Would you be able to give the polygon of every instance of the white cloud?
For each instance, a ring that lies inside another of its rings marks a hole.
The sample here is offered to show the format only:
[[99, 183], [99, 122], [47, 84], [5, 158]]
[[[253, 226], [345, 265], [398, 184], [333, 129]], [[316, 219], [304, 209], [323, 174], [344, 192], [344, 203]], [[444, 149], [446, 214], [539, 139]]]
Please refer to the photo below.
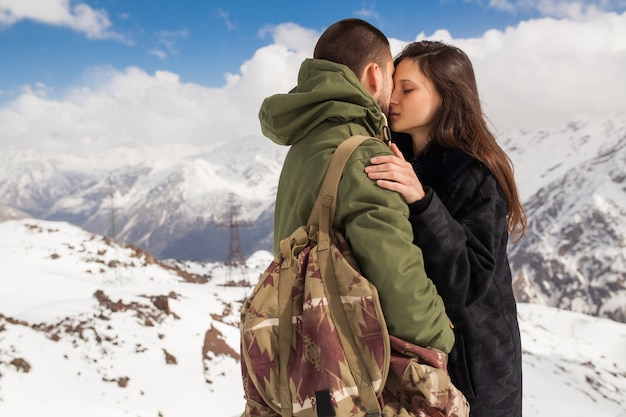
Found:
[[32, 20], [51, 25], [66, 27], [85, 34], [90, 39], [110, 39], [125, 40], [122, 36], [110, 30], [112, 24], [105, 9], [95, 10], [85, 3], [69, 0], [0, 0], [0, 25], [10, 26], [22, 20]]
[[223, 9], [218, 9], [217, 12], [219, 18], [223, 20], [228, 30], [232, 30], [236, 27], [234, 23], [233, 24], [230, 18], [230, 12], [222, 10]]
[[158, 72], [151, 75], [137, 68], [128, 68], [124, 71], [102, 68], [95, 72], [93, 85], [76, 89], [70, 92], [61, 100], [47, 99], [30, 90], [25, 91], [18, 99], [0, 111], [1, 130], [11, 136], [10, 143], [30, 147], [41, 144], [48, 147], [60, 149], [65, 145], [75, 149], [87, 144], [92, 150], [99, 150], [118, 145], [140, 144], [145, 145], [158, 145], [170, 143], [182, 143], [207, 144], [226, 135], [238, 137], [251, 133], [245, 128], [251, 123], [242, 123], [242, 117], [232, 96], [228, 96], [228, 89], [210, 89], [198, 85], [181, 83], [176, 73]]
[[159, 49], [156, 48], [149, 50], [149, 54], [155, 56], [160, 59], [163, 60], [167, 58], [168, 54], [166, 51]]
[[284, 23], [279, 25], [268, 26], [259, 31], [259, 35], [264, 38], [268, 33], [272, 36], [274, 44], [281, 45], [293, 50], [306, 52], [312, 55], [313, 50], [320, 33], [314, 30], [304, 28], [293, 23]]
[[[178, 75], [168, 72], [147, 73], [139, 68], [116, 69], [102, 68], [90, 72], [84, 83], [61, 96], [41, 85], [26, 88], [20, 96], [0, 107], [0, 147], [53, 147], [89, 145], [91, 151], [128, 143], [151, 145], [191, 143], [197, 145], [210, 145], [218, 141], [231, 140], [234, 150], [238, 140], [248, 136], [261, 137], [257, 115], [262, 100], [273, 93], [285, 93], [295, 86], [300, 63], [311, 54], [319, 33], [293, 24], [285, 24], [266, 29], [263, 33], [272, 35], [272, 43], [256, 51], [251, 58], [242, 64], [238, 73], [227, 75], [226, 85], [218, 89], [180, 81]], [[419, 34], [416, 38], [440, 39], [457, 45], [467, 52], [474, 65], [486, 114], [501, 132], [510, 129], [560, 125], [584, 114], [602, 115], [616, 111], [626, 111], [626, 83], [622, 80], [626, 69], [626, 14], [598, 13], [595, 17], [582, 19], [539, 19], [526, 21], [502, 31], [492, 30], [475, 39], [453, 39], [448, 31], [440, 30], [431, 35]], [[390, 39], [395, 54], [407, 40]]]
[[169, 55], [175, 55], [179, 52], [176, 47], [176, 43], [181, 39], [188, 39], [189, 35], [189, 31], [187, 29], [183, 29], [178, 31], [173, 31], [163, 30], [155, 33], [153, 36], [161, 47], [162, 48], [157, 49], [153, 49], [150, 53], [160, 58], [160, 59], [164, 59]]
[[354, 12], [356, 16], [366, 20], [380, 20], [380, 14], [375, 10], [374, 5], [372, 5], [368, 8], [364, 7]]
[[[451, 39], [447, 32], [439, 32], [427, 38], [446, 41], [460, 47], [471, 57], [474, 66], [486, 112], [499, 130], [526, 127], [549, 126], [566, 122], [581, 115], [590, 114], [604, 114], [614, 111], [626, 111], [626, 84], [623, 80], [623, 75], [626, 71], [626, 14], [598, 13], [593, 18], [577, 19], [555, 19], [547, 18], [525, 21], [504, 31], [493, 30], [486, 32], [481, 38], [465, 39]], [[418, 39], [427, 37], [422, 33]]]
[[227, 74], [227, 84], [221, 88], [209, 88], [195, 84], [181, 82], [177, 75], [169, 72], [148, 73], [138, 68], [128, 68], [122, 71], [111, 68], [94, 68], [85, 78], [84, 85], [67, 92], [62, 98], [53, 99], [37, 92], [43, 90], [43, 86], [25, 88], [19, 97], [0, 108], [0, 146], [14, 146], [27, 147], [44, 146], [59, 149], [66, 145], [74, 149], [87, 145], [89, 150], [103, 149], [118, 145], [134, 144], [155, 145], [174, 143], [210, 144], [215, 141], [232, 140], [248, 136], [261, 136], [257, 115], [262, 100], [268, 95], [289, 90], [295, 85], [299, 64], [311, 54], [317, 36], [316, 32], [290, 24], [276, 26], [269, 32], [273, 37], [274, 43], [256, 51], [250, 60], [243, 63], [238, 74]]

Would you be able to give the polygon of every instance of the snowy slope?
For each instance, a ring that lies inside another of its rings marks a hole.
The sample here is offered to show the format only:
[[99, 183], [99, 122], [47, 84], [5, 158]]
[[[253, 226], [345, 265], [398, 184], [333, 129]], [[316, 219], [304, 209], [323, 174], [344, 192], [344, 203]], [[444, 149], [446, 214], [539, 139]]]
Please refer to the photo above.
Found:
[[[25, 220], [0, 223], [0, 382], [0, 416], [158, 416], [196, 416], [233, 414], [240, 408], [242, 394], [238, 372], [238, 304], [250, 288], [224, 286], [227, 271], [220, 265], [198, 266], [196, 274], [168, 268], [137, 248], [119, 245], [65, 223]], [[227, 402], [216, 401], [222, 398], [234, 398]]]
[[[138, 248], [119, 244], [66, 223], [23, 219], [0, 222], [0, 417], [105, 417], [130, 416], [151, 417], [238, 416], [243, 408], [242, 389], [239, 377], [237, 321], [240, 304], [271, 257], [268, 252], [257, 252], [247, 262], [248, 268], [229, 269], [218, 263], [175, 262], [168, 264], [159, 262]], [[520, 304], [519, 311], [524, 357], [524, 385], [525, 417], [577, 416], [618, 417], [626, 412], [626, 324], [538, 305]]]
[[617, 113], [607, 115], [603, 117], [582, 117], [560, 126], [554, 126], [541, 129], [524, 129], [505, 132], [498, 138], [499, 142], [512, 160], [515, 168], [516, 179], [523, 201], [529, 202], [534, 194], [538, 192], [540, 188], [566, 175], [568, 171], [590, 161], [602, 156], [607, 157], [617, 148], [622, 147], [626, 136], [626, 114]]
[[529, 221], [529, 230], [523, 240], [509, 246], [509, 256], [514, 277], [517, 300], [544, 304], [626, 322], [626, 117], [609, 117], [602, 119], [583, 120], [558, 128], [532, 132], [517, 132], [518, 136], [505, 144], [510, 147], [512, 141], [525, 146], [513, 147], [508, 151], [517, 168], [518, 182], [526, 195], [525, 204]]

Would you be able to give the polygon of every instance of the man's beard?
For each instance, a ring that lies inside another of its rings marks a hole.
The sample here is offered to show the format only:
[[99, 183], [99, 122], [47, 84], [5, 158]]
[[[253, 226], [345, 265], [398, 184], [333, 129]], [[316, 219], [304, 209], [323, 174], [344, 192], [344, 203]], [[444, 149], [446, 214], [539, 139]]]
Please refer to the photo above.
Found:
[[388, 117], [389, 113], [389, 106], [388, 101], [384, 102], [382, 102], [382, 99], [378, 99], [380, 100], [377, 100], [377, 103], [380, 108], [382, 113], [386, 116]]
[[386, 82], [385, 84], [382, 91], [380, 95], [376, 101], [381, 110], [383, 114], [387, 117], [389, 116], [389, 111], [391, 94], [391, 90], [387, 84]]

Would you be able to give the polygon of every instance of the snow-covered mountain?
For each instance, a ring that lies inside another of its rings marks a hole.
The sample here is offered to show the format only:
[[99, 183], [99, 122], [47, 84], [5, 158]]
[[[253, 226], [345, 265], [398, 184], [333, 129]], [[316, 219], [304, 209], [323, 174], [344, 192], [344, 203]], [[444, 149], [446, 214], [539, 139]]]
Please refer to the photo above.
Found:
[[[222, 263], [161, 262], [137, 247], [118, 243], [64, 222], [20, 219], [0, 222], [0, 416], [13, 417], [187, 417], [202, 416], [235, 417], [241, 413], [243, 406], [239, 361], [238, 314], [241, 302], [272, 257], [268, 252], [259, 251], [247, 259], [247, 268], [226, 268]], [[524, 376], [524, 416], [580, 416], [617, 417], [626, 415], [626, 324], [540, 305], [518, 304], [522, 335]]]
[[94, 232], [139, 245], [160, 258], [175, 258], [191, 260], [226, 260], [229, 254], [231, 227], [245, 228], [240, 240], [244, 253], [250, 254], [260, 249], [270, 249], [275, 189], [285, 150], [266, 139], [247, 138], [234, 143], [223, 139], [200, 147], [177, 145], [155, 148], [115, 148], [106, 153], [45, 153], [9, 150], [0, 154], [0, 202], [38, 218], [67, 221]]
[[506, 145], [517, 169], [517, 179], [523, 194], [529, 221], [529, 232], [519, 243], [510, 245], [509, 252], [516, 293], [518, 301], [530, 301], [626, 322], [626, 117], [613, 116], [598, 120], [583, 120], [550, 130], [513, 132]]
[[[141, 246], [160, 259], [224, 261], [240, 243], [245, 257], [259, 250], [271, 250], [273, 203], [282, 161], [287, 150], [262, 137], [249, 137], [236, 142], [222, 138], [210, 141], [203, 147], [176, 145], [146, 149], [116, 148], [104, 154], [60, 154], [10, 150], [0, 154], [0, 202], [38, 218], [68, 221], [94, 233], [106, 235]], [[614, 114], [599, 118], [582, 118], [560, 127], [507, 132], [501, 135], [501, 143], [514, 162], [518, 185], [529, 216], [529, 232], [519, 243], [511, 243], [509, 249], [517, 298], [625, 321], [626, 315], [626, 114]]]

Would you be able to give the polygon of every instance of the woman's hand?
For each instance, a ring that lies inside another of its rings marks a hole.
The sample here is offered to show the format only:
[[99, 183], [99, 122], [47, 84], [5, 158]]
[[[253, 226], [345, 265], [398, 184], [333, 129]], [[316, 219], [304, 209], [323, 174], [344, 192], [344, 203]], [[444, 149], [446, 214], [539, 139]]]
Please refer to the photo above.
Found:
[[370, 161], [372, 165], [366, 167], [365, 170], [369, 178], [375, 180], [378, 186], [391, 190], [399, 192], [408, 204], [421, 200], [425, 195], [422, 185], [409, 162], [406, 162], [402, 154], [397, 145], [392, 143], [390, 147], [394, 155], [374, 157]]

